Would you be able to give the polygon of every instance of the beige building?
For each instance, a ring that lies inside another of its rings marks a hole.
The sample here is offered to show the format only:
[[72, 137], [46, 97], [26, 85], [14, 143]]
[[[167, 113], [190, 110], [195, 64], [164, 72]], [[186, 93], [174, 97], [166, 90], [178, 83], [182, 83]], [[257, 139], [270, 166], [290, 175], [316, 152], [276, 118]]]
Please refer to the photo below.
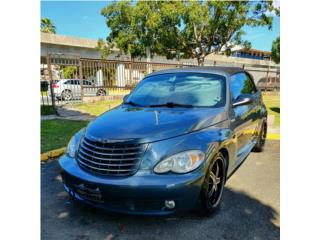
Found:
[[[41, 33], [41, 56], [43, 59], [49, 54], [63, 55], [94, 59], [100, 59], [100, 53], [96, 48], [97, 44], [97, 40], [80, 38], [60, 35], [55, 34]], [[218, 65], [219, 66], [223, 65], [232, 66], [244, 67], [253, 75], [256, 82], [263, 78], [270, 77], [279, 77], [279, 65], [269, 60], [264, 60], [245, 58], [213, 54], [209, 54], [205, 59], [205, 65], [210, 66]], [[108, 56], [108, 59], [121, 60], [129, 60], [129, 56], [120, 53], [119, 49], [114, 48], [113, 53]], [[163, 63], [177, 63], [177, 59], [169, 60], [162, 56], [155, 56], [152, 60], [152, 62]], [[197, 65], [197, 61], [194, 59], [181, 59], [180, 62], [186, 65]], [[53, 78], [59, 79], [60, 70], [56, 66], [52, 66]], [[42, 79], [47, 79], [47, 72], [45, 64], [41, 64]], [[119, 63], [116, 67], [118, 72], [123, 70], [124, 73], [128, 69], [123, 69], [123, 64]], [[135, 70], [139, 72], [136, 75], [139, 79], [147, 73], [145, 71]], [[146, 61], [146, 59], [142, 58], [137, 60]], [[125, 76], [128, 74], [119, 74], [119, 76]]]

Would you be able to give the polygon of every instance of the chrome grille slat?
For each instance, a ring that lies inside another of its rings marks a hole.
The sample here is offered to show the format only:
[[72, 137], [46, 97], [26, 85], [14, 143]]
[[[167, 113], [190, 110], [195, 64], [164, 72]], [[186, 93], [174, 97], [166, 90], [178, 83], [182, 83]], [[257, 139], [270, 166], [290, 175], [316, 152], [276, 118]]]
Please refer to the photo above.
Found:
[[143, 152], [124, 153], [110, 153], [98, 152], [91, 149], [88, 149], [83, 143], [82, 148], [83, 148], [87, 150], [100, 155], [112, 156], [116, 156], [131, 155], [137, 155], [142, 153]]
[[92, 169], [95, 169], [100, 171], [115, 172], [130, 172], [136, 170], [134, 169], [129, 169], [131, 170], [123, 169], [106, 169], [94, 167], [83, 162], [79, 159], [77, 160], [80, 162], [82, 162], [80, 163]]
[[137, 170], [139, 166], [140, 160], [145, 149], [144, 145], [140, 144], [136, 144], [131, 142], [118, 142], [107, 143], [95, 141], [84, 137], [81, 142], [77, 156], [77, 161], [80, 167], [84, 169], [93, 173], [101, 174], [111, 176], [125, 176], [134, 174]]
[[135, 147], [119, 148], [112, 148], [102, 147], [94, 145], [93, 145], [86, 140], [84, 138], [83, 142], [86, 142], [84, 143], [92, 147], [103, 150], [111, 150], [109, 151], [116, 150], [131, 150], [140, 149], [140, 147]]
[[98, 162], [91, 160], [90, 160], [86, 158], [82, 156], [84, 155], [80, 155], [80, 159], [81, 158], [86, 161], [88, 162], [92, 162], [93, 164], [105, 166], [112, 166], [110, 167], [119, 166], [117, 167], [122, 166], [120, 167], [125, 166], [134, 166], [137, 164], [135, 163], [123, 163], [113, 164]]
[[[113, 158], [115, 159], [109, 158], [103, 158], [95, 156], [94, 157], [94, 158], [102, 161], [133, 161], [138, 159], [140, 158]], [[88, 153], [84, 152], [83, 151], [80, 147], [80, 150], [81, 154], [85, 154], [86, 156], [92, 157], [92, 155], [90, 156]]]

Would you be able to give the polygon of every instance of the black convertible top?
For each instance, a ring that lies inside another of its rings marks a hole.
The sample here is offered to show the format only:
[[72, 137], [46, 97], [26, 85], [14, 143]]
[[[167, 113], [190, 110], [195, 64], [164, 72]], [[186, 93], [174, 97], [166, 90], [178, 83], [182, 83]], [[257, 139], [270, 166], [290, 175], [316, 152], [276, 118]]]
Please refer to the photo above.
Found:
[[162, 70], [149, 74], [149, 76], [154, 75], [167, 73], [184, 72], [205, 72], [220, 73], [224, 73], [230, 75], [232, 75], [239, 72], [244, 72], [244, 69], [239, 67], [219, 66], [204, 66], [202, 67], [196, 66], [194, 67], [187, 67], [168, 69]]

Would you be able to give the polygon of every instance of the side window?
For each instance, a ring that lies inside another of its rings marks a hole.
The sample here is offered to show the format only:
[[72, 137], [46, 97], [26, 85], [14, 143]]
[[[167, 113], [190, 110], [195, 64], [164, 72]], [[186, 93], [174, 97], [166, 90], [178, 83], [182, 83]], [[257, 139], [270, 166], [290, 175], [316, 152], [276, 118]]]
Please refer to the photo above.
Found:
[[70, 84], [70, 80], [68, 80], [63, 83], [65, 84]]
[[80, 85], [80, 81], [78, 80], [74, 80], [74, 84], [76, 85]]
[[242, 94], [252, 94], [256, 92], [257, 91], [253, 81], [248, 74], [244, 73], [239, 73], [232, 76], [231, 75], [230, 84], [230, 89], [232, 98], [232, 102], [233, 102]]
[[83, 85], [86, 85], [89, 86], [93, 84], [89, 81], [85, 80], [83, 81]]
[[247, 79], [246, 82], [247, 80], [249, 85], [250, 83], [250, 89], [251, 87], [250, 92], [251, 94], [252, 92], [252, 94], [257, 92], [257, 89], [253, 79], [252, 78], [249, 74], [245, 73], [246, 77], [247, 75]]

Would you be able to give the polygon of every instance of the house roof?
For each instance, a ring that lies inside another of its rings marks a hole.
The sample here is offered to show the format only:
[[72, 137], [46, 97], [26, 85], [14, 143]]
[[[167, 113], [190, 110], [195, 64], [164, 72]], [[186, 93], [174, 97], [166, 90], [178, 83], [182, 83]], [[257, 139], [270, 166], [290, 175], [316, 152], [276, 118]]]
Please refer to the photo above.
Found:
[[242, 49], [235, 50], [234, 52], [238, 52], [253, 53], [261, 53], [266, 55], [270, 55], [272, 53], [268, 51], [264, 51], [256, 49], [251, 48], [249, 49], [242, 48]]

